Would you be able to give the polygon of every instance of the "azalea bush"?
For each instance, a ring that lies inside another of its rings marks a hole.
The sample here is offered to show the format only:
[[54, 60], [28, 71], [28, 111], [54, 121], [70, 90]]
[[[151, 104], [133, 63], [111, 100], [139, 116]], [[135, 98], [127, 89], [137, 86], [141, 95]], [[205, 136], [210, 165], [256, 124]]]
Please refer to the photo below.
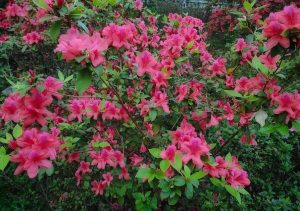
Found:
[[[186, 208], [223, 209], [233, 207], [248, 208], [242, 199], [254, 197], [256, 192], [251, 186], [252, 177], [257, 184], [256, 169], [260, 169], [259, 159], [273, 161], [256, 155], [258, 149], [273, 154], [274, 139], [280, 143], [278, 159], [287, 162], [283, 172], [297, 172], [290, 163], [293, 158], [284, 156], [285, 152], [292, 153], [291, 144], [296, 144], [300, 129], [299, 58], [300, 36], [300, 10], [295, 3], [284, 6], [266, 15], [264, 8], [254, 2], [244, 2], [242, 8], [231, 8], [233, 33], [231, 39], [220, 48], [214, 41], [214, 29], [198, 18], [176, 14], [160, 15], [143, 7], [142, 1], [59, 1], [36, 0], [31, 2], [18, 1], [10, 2], [0, 13], [2, 65], [1, 71], [2, 103], [0, 108], [1, 128], [0, 168], [3, 172], [3, 177], [14, 179], [13, 174], [27, 180], [42, 181], [41, 190], [49, 209], [63, 209], [63, 202], [69, 208], [127, 209], [146, 210]], [[17, 54], [30, 56], [32, 66], [12, 61]], [[45, 191], [49, 180], [53, 181], [49, 190]], [[296, 188], [292, 194], [294, 198], [300, 191]], [[82, 194], [76, 198], [75, 187]], [[288, 180], [294, 180], [298, 175], [291, 175]], [[300, 207], [297, 199], [289, 199], [297, 202], [293, 205]], [[69, 202], [68, 197], [75, 197], [75, 201]], [[49, 193], [53, 196], [53, 200], [48, 200]], [[281, 140], [291, 140], [289, 144]]]

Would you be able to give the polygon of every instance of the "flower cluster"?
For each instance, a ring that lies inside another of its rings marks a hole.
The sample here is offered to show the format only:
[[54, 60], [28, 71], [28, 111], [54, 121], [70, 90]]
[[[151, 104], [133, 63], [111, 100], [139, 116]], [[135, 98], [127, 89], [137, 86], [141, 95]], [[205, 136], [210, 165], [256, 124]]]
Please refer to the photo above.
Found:
[[221, 156], [217, 156], [215, 160], [216, 163], [211, 165], [212, 164], [205, 164], [203, 171], [207, 173], [214, 177], [218, 178], [220, 177], [224, 177], [226, 181], [232, 185], [234, 187], [244, 187], [249, 185], [250, 183], [247, 172], [242, 169], [238, 162], [237, 158], [233, 156], [231, 162], [224, 160]]
[[35, 87], [30, 90], [30, 94], [26, 94], [25, 96], [21, 96], [20, 94], [16, 93], [11, 94], [8, 98], [6, 98], [0, 109], [0, 117], [6, 121], [23, 122], [24, 126], [26, 127], [36, 122], [43, 126], [47, 124], [46, 117], [52, 117], [52, 113], [46, 107], [50, 106], [53, 100], [53, 97], [59, 97], [58, 91], [63, 87], [63, 83], [52, 77], [48, 77], [45, 81], [40, 84], [44, 87], [44, 91], [41, 92]]
[[29, 178], [33, 178], [37, 176], [39, 168], [52, 168], [52, 160], [55, 160], [57, 156], [57, 152], [60, 150], [60, 146], [62, 142], [58, 137], [60, 131], [55, 128], [51, 128], [51, 133], [41, 131], [35, 128], [25, 130], [22, 136], [16, 140], [10, 141], [9, 146], [14, 150], [16, 154], [11, 157], [11, 162], [19, 164], [15, 171], [15, 175], [18, 175], [25, 171], [28, 173]]
[[[282, 47], [287, 48], [290, 46], [290, 39], [293, 35], [293, 31], [296, 31], [300, 29], [300, 9], [293, 5], [289, 5], [291, 6], [286, 6], [282, 11], [274, 13], [271, 13], [269, 17], [266, 19], [266, 23], [263, 27], [263, 35], [268, 38], [268, 40], [266, 44], [266, 49], [271, 49], [277, 45], [280, 44]], [[296, 37], [298, 47], [300, 44], [300, 36]]]

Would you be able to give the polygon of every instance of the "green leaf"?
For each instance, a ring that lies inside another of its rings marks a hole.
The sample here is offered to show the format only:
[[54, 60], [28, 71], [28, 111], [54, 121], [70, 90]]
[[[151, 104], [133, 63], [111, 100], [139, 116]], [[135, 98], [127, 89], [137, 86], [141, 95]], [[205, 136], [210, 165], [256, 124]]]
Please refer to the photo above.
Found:
[[176, 154], [175, 157], [173, 164], [172, 162], [171, 164], [175, 170], [180, 171], [182, 168], [182, 160], [180, 156], [181, 155]]
[[6, 138], [7, 142], [8, 142], [13, 139], [12, 135], [8, 133], [6, 133]]
[[64, 74], [60, 71], [58, 71], [58, 77], [60, 81], [64, 81]]
[[211, 183], [216, 186], [222, 186], [222, 182], [218, 179], [214, 178], [210, 178]]
[[143, 167], [139, 169], [136, 175], [137, 178], [141, 178], [142, 179], [146, 178], [147, 180], [152, 174], [153, 176], [153, 171], [149, 168], [147, 168]]
[[233, 90], [224, 90], [225, 93], [229, 96], [234, 97], [238, 97], [242, 98], [243, 97], [240, 93]]
[[185, 189], [185, 196], [188, 198], [186, 199], [191, 199], [193, 196], [193, 185], [191, 183], [187, 183], [187, 185]]
[[232, 163], [232, 157], [231, 153], [229, 153], [225, 156], [225, 160], [230, 163]]
[[6, 144], [10, 143], [8, 142], [10, 141], [4, 138], [0, 138], [0, 142]]
[[10, 156], [6, 154], [6, 151], [4, 147], [1, 147], [0, 150], [0, 170], [1, 170], [3, 171], [8, 164], [10, 159]]
[[151, 111], [150, 109], [149, 116], [150, 120], [153, 121], [156, 119], [157, 115], [157, 111], [152, 109]]
[[239, 192], [231, 186], [229, 185], [225, 185], [225, 189], [233, 196], [234, 196], [236, 200], [237, 200], [240, 205], [241, 203], [241, 197]]
[[160, 158], [161, 149], [157, 148], [153, 148], [149, 149], [150, 154], [154, 157], [156, 158]]
[[169, 168], [170, 164], [171, 163], [167, 160], [162, 160], [160, 163], [160, 169], [164, 172]]
[[163, 179], [165, 177], [163, 171], [159, 170], [155, 172], [155, 177], [159, 180]]
[[71, 75], [67, 77], [64, 81], [64, 83], [65, 83], [73, 79], [73, 75]]
[[13, 135], [16, 140], [18, 138], [22, 135], [23, 131], [21, 126], [17, 124], [13, 129]]
[[78, 21], [77, 24], [85, 33], [89, 33], [89, 30], [87, 26], [86, 27], [86, 23], [85, 25], [82, 21]]
[[280, 133], [282, 135], [288, 135], [289, 134], [289, 130], [288, 126], [284, 125], [279, 125], [276, 127], [276, 131]]
[[176, 195], [173, 197], [168, 199], [168, 204], [171, 206], [175, 205], [178, 201], [179, 197]]
[[54, 167], [53, 166], [50, 168], [46, 169], [46, 173], [48, 176], [52, 176], [54, 172]]
[[178, 58], [175, 62], [180, 64], [185, 61], [189, 59], [188, 58], [187, 56], [183, 56], [183, 57]]
[[207, 175], [207, 174], [201, 171], [199, 171], [197, 172], [192, 174], [190, 178], [191, 181], [196, 180], [198, 180], [202, 178]]
[[190, 178], [191, 174], [191, 172], [190, 168], [186, 165], [184, 165], [184, 174], [186, 178]]
[[33, 3], [40, 8], [42, 8], [46, 10], [48, 9], [48, 5], [45, 0], [33, 0]]
[[248, 1], [244, 1], [243, 6], [248, 13], [251, 12], [252, 8], [252, 6]]
[[249, 192], [248, 192], [243, 188], [237, 188], [236, 190], [240, 193], [244, 195], [250, 195]]
[[185, 178], [182, 176], [178, 176], [174, 177], [174, 185], [177, 186], [184, 186], [185, 184]]
[[295, 121], [292, 123], [292, 127], [296, 129], [297, 132], [300, 132], [300, 121]]
[[76, 87], [77, 90], [80, 95], [91, 85], [92, 81], [92, 76], [90, 71], [86, 69], [83, 69], [79, 71], [78, 74], [77, 78]]
[[237, 11], [229, 11], [229, 13], [235, 15], [239, 16], [243, 16], [244, 14], [244, 13]]
[[266, 75], [269, 74], [270, 71], [269, 70], [266, 66], [261, 63], [260, 59], [256, 56], [252, 59], [252, 62], [250, 64], [251, 66], [260, 71], [264, 74]]
[[275, 131], [276, 131], [276, 127], [273, 125], [268, 125], [263, 127], [261, 128], [260, 128], [259, 132], [263, 134], [269, 134]]
[[93, 142], [93, 147], [97, 148], [101, 148], [106, 147], [111, 145], [107, 142], [103, 142], [97, 141], [95, 142]]
[[112, 6], [116, 5], [118, 2], [118, 0], [107, 0], [108, 4], [110, 4]]
[[60, 21], [56, 21], [49, 29], [49, 34], [52, 40], [55, 41], [56, 41], [60, 33], [61, 25], [61, 21], [59, 20]]
[[194, 44], [194, 40], [193, 40], [189, 42], [186, 47], [187, 49], [191, 49], [192, 48]]
[[265, 122], [268, 116], [266, 112], [262, 110], [260, 110], [256, 112], [254, 117], [255, 117], [256, 122], [260, 124], [260, 125], [262, 128], [265, 124]]
[[104, 7], [108, 5], [108, 0], [93, 0], [93, 5], [97, 7]]

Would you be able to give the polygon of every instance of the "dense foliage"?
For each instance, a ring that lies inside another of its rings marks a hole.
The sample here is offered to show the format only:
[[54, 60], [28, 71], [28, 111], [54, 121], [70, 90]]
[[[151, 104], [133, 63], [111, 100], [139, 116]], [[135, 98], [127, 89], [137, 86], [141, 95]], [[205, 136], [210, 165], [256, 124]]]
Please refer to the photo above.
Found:
[[300, 11], [296, 2], [275, 1], [253, 2], [244, 1], [241, 6], [228, 9], [214, 8], [207, 24], [195, 17], [173, 13], [161, 15], [143, 7], [142, 1], [116, 0], [98, 1], [33, 0], [35, 1], [10, 1], [0, 13], [1, 88], [0, 125], [0, 153], [1, 187], [0, 202], [4, 210], [21, 209], [62, 209], [137, 210], [212, 209], [295, 210], [300, 208], [299, 140], [300, 116], [299, 72], [300, 68]]

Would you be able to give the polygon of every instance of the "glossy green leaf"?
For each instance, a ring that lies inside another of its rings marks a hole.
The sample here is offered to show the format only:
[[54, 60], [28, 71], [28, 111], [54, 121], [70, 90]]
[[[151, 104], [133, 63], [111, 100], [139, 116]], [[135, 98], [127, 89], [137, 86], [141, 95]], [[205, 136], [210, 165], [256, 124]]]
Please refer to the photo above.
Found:
[[53, 24], [52, 25], [49, 29], [49, 34], [52, 40], [55, 41], [56, 41], [60, 33], [61, 25], [61, 21], [59, 21], [61, 20], [57, 21]]
[[139, 169], [136, 175], [137, 178], [141, 178], [142, 179], [147, 178], [145, 179], [150, 178], [151, 175], [153, 175], [153, 171], [149, 168], [147, 168], [143, 167]]
[[17, 124], [13, 129], [13, 135], [16, 140], [18, 138], [22, 135], [23, 131], [23, 130], [21, 126]]
[[164, 172], [169, 168], [170, 164], [171, 163], [167, 160], [162, 160], [160, 163], [160, 169]]
[[175, 170], [180, 171], [182, 168], [182, 160], [180, 156], [181, 155], [176, 154], [175, 157], [173, 164], [172, 162], [171, 164]]
[[238, 97], [242, 98], [243, 97], [240, 93], [233, 90], [224, 90], [225, 93], [229, 96], [234, 97]]
[[78, 74], [76, 84], [76, 88], [78, 92], [80, 95], [91, 85], [92, 81], [92, 75], [90, 71], [86, 69], [83, 69], [78, 72]]
[[241, 204], [241, 197], [239, 192], [231, 186], [229, 185], [225, 185], [225, 189], [233, 196], [234, 196], [234, 198], [239, 202], [237, 203]]
[[161, 149], [157, 148], [153, 148], [149, 149], [150, 154], [154, 157], [156, 158], [160, 158]]
[[193, 173], [190, 177], [190, 179], [191, 181], [196, 180], [198, 180], [206, 176], [207, 174], [201, 171], [200, 171]]
[[45, 0], [33, 0], [33, 3], [40, 8], [47, 10], [48, 9], [48, 5]]

